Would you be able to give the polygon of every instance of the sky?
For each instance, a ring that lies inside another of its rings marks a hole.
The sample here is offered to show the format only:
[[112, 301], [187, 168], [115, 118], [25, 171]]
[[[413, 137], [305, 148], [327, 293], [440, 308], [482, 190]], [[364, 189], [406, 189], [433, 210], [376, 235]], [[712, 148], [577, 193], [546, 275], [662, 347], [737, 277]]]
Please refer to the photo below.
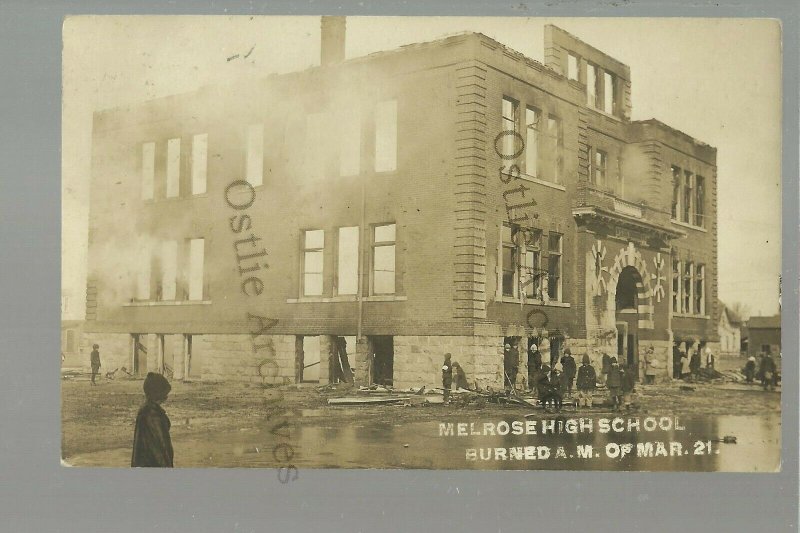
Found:
[[[542, 63], [544, 24], [553, 23], [631, 67], [633, 120], [658, 119], [718, 149], [718, 228], [719, 296], [725, 304], [744, 303], [754, 316], [778, 313], [778, 279], [781, 261], [781, 118], [780, 27], [777, 21], [750, 19], [533, 18], [467, 17], [347, 17], [347, 59], [465, 31], [478, 31]], [[94, 111], [193, 90], [208, 84], [227, 84], [307, 68], [319, 64], [319, 17], [124, 16], [114, 17], [81, 16], [66, 19], [63, 30], [62, 175], [62, 293], [70, 300], [64, 318], [83, 318], [87, 252], [92, 116]]]

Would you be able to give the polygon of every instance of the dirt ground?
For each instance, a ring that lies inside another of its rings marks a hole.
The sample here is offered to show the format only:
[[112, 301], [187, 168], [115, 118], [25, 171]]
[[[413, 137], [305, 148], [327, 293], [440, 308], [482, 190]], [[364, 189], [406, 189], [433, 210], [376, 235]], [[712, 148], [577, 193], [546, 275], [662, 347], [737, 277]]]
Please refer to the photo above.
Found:
[[[522, 406], [493, 404], [460, 406], [458, 400], [450, 405], [425, 405], [406, 407], [399, 405], [334, 407], [327, 404], [327, 398], [355, 394], [354, 390], [343, 387], [333, 390], [322, 390], [310, 384], [270, 387], [258, 384], [183, 382], [176, 381], [164, 406], [172, 422], [171, 434], [174, 442], [181, 439], [203, 439], [204, 434], [245, 429], [263, 424], [270, 400], [282, 395], [290, 419], [305, 426], [335, 425], [437, 421], [447, 417], [463, 415], [497, 416], [535, 413], [542, 417], [549, 416], [543, 411]], [[141, 379], [100, 380], [98, 386], [92, 386], [86, 378], [62, 379], [62, 457], [67, 460], [75, 455], [129, 447], [132, 439], [135, 416], [144, 398]], [[671, 384], [638, 386], [638, 414], [675, 415], [755, 415], [780, 412], [780, 392], [763, 392], [760, 387], [726, 383], [708, 384], [688, 384], [693, 390], [685, 390], [686, 383], [676, 382]], [[606, 408], [596, 407], [589, 411], [598, 414], [611, 412]]]

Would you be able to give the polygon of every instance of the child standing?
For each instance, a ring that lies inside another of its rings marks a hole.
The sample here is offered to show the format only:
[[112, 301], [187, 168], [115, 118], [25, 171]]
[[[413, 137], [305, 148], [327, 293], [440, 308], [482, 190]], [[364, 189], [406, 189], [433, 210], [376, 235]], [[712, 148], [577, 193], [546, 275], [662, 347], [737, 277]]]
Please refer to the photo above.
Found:
[[173, 450], [170, 435], [170, 421], [160, 404], [166, 400], [171, 389], [169, 382], [163, 375], [151, 372], [146, 375], [143, 387], [146, 400], [138, 412], [135, 426], [131, 464], [132, 467], [173, 467]]
[[582, 364], [577, 372], [577, 383], [578, 407], [592, 407], [592, 395], [596, 387], [597, 379], [596, 371], [591, 364], [588, 354], [584, 354], [582, 360]]
[[624, 373], [617, 361], [616, 357], [610, 357], [610, 365], [606, 385], [607, 385], [612, 406], [612, 410], [616, 411], [620, 409], [622, 398], [622, 382]]

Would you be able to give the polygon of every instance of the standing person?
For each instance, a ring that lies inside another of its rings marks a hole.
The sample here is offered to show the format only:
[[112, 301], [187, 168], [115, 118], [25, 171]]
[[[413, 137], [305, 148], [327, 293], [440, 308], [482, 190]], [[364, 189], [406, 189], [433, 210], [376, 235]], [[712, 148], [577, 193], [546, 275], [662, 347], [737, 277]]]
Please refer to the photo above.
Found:
[[566, 385], [565, 393], [570, 396], [572, 395], [573, 382], [577, 371], [575, 360], [571, 353], [571, 349], [567, 348], [564, 353], [564, 355], [561, 359], [561, 363], [563, 368], [564, 381]]
[[715, 357], [713, 353], [709, 347], [706, 347], [705, 354], [706, 352], [706, 368], [710, 370], [714, 370], [715, 364]]
[[595, 369], [591, 364], [588, 354], [584, 354], [582, 358], [582, 363], [577, 372], [577, 381], [576, 381], [578, 401], [578, 407], [592, 407], [592, 394], [596, 387], [597, 378]]
[[135, 425], [131, 463], [131, 467], [173, 467], [173, 450], [170, 435], [170, 421], [161, 405], [166, 400], [171, 389], [170, 385], [166, 378], [160, 374], [149, 372], [145, 378], [143, 388], [146, 400], [138, 412]]
[[698, 346], [693, 345], [690, 349], [690, 369], [692, 377], [695, 381], [699, 376], [699, 371], [701, 367], [701, 358], [700, 351]]
[[651, 385], [655, 383], [656, 369], [656, 363], [657, 361], [654, 354], [654, 350], [652, 346], [649, 346], [645, 354], [644, 360], [644, 364], [645, 384]]
[[451, 361], [451, 357], [452, 357], [450, 353], [445, 353], [444, 363], [442, 367], [442, 381], [444, 392], [444, 403], [447, 403], [449, 400], [450, 392], [452, 384], [453, 368]]
[[601, 372], [602, 378], [602, 383], [605, 384], [607, 383], [608, 376], [611, 366], [611, 361], [612, 359], [605, 351], [602, 356]]
[[528, 367], [528, 382], [529, 388], [533, 391], [535, 391], [538, 379], [542, 366], [542, 356], [536, 344], [532, 344], [530, 348], [530, 356], [529, 360], [531, 363]]
[[469, 387], [465, 372], [458, 362], [453, 362], [452, 366], [455, 373], [455, 383], [456, 389], [461, 389], [470, 390]]
[[516, 379], [518, 371], [519, 358], [516, 349], [509, 344], [505, 344], [504, 349], [504, 362], [505, 382], [507, 390], [515, 390]]
[[635, 392], [635, 375], [632, 365], [628, 365], [623, 369], [622, 384], [622, 402], [626, 411], [630, 411], [632, 407], [633, 399]]
[[754, 379], [756, 366], [756, 360], [754, 356], [750, 355], [747, 360], [745, 367], [745, 371], [746, 383], [752, 384]]
[[688, 357], [686, 352], [682, 350], [680, 356], [681, 354], [681, 379], [687, 380], [691, 374], [690, 361]]
[[99, 344], [93, 344], [93, 349], [90, 355], [91, 373], [91, 384], [96, 386], [96, 377], [99, 372], [99, 369], [101, 366], [99, 350]]
[[677, 343], [673, 343], [673, 379], [680, 379], [682, 372], [681, 350]]
[[612, 406], [612, 410], [616, 411], [621, 407], [622, 399], [622, 383], [624, 371], [620, 367], [617, 361], [616, 357], [611, 357], [609, 370], [606, 383], [609, 391], [609, 396]]
[[537, 382], [537, 387], [539, 399], [546, 411], [552, 406], [556, 411], [560, 411], [562, 404], [562, 398], [560, 392], [560, 377], [558, 373], [554, 368], [551, 372], [549, 365], [544, 364], [541, 370], [539, 378]]
[[762, 382], [762, 386], [764, 390], [774, 390], [777, 381], [775, 360], [774, 360], [769, 352], [767, 352], [762, 359], [759, 371]]

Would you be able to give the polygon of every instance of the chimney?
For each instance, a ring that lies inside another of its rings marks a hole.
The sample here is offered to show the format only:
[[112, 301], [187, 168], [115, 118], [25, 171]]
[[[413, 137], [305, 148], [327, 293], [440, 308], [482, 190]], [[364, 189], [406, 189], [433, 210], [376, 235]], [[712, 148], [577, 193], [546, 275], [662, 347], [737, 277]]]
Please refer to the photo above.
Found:
[[345, 45], [346, 17], [342, 16], [321, 16], [321, 55], [320, 64], [324, 66], [340, 62], [345, 59]]

